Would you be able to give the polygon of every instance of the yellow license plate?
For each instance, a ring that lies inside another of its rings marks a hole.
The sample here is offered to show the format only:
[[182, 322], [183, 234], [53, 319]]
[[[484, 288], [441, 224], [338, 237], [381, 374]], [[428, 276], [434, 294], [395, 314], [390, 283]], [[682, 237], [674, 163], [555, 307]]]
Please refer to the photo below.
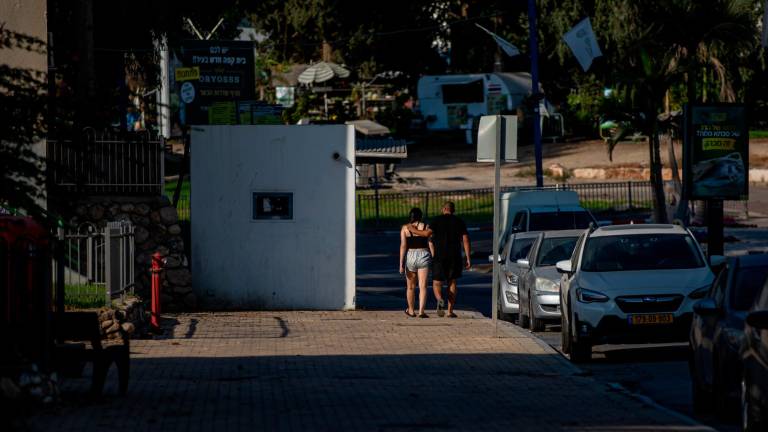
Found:
[[673, 324], [673, 314], [643, 314], [641, 315], [631, 315], [628, 317], [630, 325], [643, 325], [666, 324]]

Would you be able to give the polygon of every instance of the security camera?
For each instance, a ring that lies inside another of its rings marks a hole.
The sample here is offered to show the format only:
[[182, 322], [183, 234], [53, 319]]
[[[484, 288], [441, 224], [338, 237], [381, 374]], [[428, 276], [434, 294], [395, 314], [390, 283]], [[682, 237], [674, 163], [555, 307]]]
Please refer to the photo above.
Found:
[[338, 161], [341, 157], [340, 153], [336, 152], [334, 152], [333, 155], [333, 160]]

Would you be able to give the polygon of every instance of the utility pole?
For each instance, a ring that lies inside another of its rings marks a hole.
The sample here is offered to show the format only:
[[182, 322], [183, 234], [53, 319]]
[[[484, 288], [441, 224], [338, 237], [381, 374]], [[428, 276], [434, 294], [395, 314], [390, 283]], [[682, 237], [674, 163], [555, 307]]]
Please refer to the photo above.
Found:
[[160, 82], [160, 86], [158, 94], [158, 119], [160, 134], [166, 139], [170, 138], [171, 133], [170, 110], [170, 97], [169, 74], [169, 51], [167, 42], [167, 38], [164, 36], [157, 42], [160, 59], [160, 67], [161, 71]]
[[535, 156], [536, 182], [536, 187], [543, 187], [543, 181], [542, 153], [541, 140], [540, 111], [540, 99], [538, 69], [538, 51], [535, 0], [528, 0], [529, 33], [530, 45], [531, 74], [532, 84], [531, 96], [533, 103], [533, 133]]

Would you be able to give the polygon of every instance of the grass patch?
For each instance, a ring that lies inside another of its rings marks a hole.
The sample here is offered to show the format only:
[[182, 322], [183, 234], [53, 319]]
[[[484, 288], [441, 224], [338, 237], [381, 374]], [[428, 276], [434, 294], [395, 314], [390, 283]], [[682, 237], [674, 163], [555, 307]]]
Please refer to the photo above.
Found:
[[[446, 193], [400, 194], [381, 194], [379, 204], [379, 227], [396, 227], [406, 223], [410, 208], [419, 207], [424, 213], [424, 219], [428, 221], [441, 213], [442, 204], [446, 201], [453, 201], [456, 207], [456, 214], [467, 222], [474, 223], [492, 223], [493, 213], [493, 202], [492, 193], [444, 192]], [[368, 191], [362, 191], [357, 193], [356, 210], [356, 219], [359, 226], [365, 228], [376, 228], [376, 202], [373, 194]]]
[[103, 307], [107, 304], [106, 299], [106, 287], [101, 285], [89, 284], [65, 284], [65, 307], [73, 309], [87, 309]]
[[768, 130], [751, 130], [750, 129], [749, 134], [750, 139], [767, 138], [768, 138]]
[[[184, 200], [188, 201], [190, 196], [190, 179], [185, 179], [182, 184], [182, 187], [180, 196], [180, 200]], [[164, 186], [165, 190], [165, 195], [172, 199], [174, 195], [177, 185], [177, 181], [169, 181], [171, 182], [166, 182]]]

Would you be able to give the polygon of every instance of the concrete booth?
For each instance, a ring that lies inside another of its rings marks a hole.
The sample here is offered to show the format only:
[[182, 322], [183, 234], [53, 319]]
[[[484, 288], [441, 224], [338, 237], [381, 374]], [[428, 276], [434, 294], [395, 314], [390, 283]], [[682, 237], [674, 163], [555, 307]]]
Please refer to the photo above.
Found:
[[193, 287], [203, 307], [229, 309], [313, 309], [334, 310], [354, 308], [355, 282], [355, 168], [355, 144], [354, 127], [343, 125], [315, 125], [293, 126], [270, 125], [244, 126], [193, 126], [191, 158], [191, 235]]

